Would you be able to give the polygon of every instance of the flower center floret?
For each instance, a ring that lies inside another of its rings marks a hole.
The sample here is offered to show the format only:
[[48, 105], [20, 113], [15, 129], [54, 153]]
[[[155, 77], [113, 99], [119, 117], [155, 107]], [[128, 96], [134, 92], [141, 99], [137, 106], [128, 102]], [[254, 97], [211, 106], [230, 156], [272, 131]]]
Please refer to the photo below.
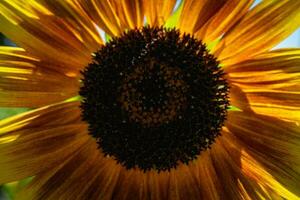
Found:
[[204, 44], [189, 34], [181, 34], [178, 30], [159, 27], [144, 27], [140, 29], [129, 30], [119, 37], [114, 38], [94, 54], [93, 61], [84, 70], [80, 94], [83, 98], [82, 105], [82, 117], [89, 125], [89, 132], [96, 140], [101, 150], [127, 168], [139, 168], [145, 171], [152, 169], [163, 170], [168, 170], [182, 163], [187, 163], [197, 158], [203, 150], [209, 148], [219, 134], [226, 117], [228, 105], [228, 86], [223, 72], [214, 56], [209, 54]]

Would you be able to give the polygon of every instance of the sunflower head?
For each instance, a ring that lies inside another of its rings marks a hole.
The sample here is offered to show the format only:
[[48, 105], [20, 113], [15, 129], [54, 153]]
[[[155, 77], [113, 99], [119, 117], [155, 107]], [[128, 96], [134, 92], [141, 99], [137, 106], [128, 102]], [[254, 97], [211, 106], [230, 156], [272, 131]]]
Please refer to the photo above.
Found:
[[181, 34], [179, 30], [160, 27], [151, 27], [147, 26], [139, 29], [130, 30], [113, 39], [95, 53], [92, 63], [87, 66], [83, 72], [82, 86], [80, 92], [83, 97], [82, 107], [83, 119], [89, 123], [90, 134], [94, 137], [105, 154], [111, 156], [128, 168], [138, 167], [144, 170], [152, 169], [165, 170], [175, 167], [181, 162], [186, 163], [195, 159], [200, 152], [208, 148], [219, 134], [227, 113], [228, 103], [228, 85], [225, 79], [224, 73], [215, 57], [209, 53], [204, 44], [189, 34]]
[[300, 198], [300, 127], [300, 67], [300, 49], [273, 49], [279, 42], [300, 27], [300, 0], [276, 0], [262, 1], [254, 7], [253, 0], [56, 0], [0, 0], [0, 30], [19, 47], [0, 47], [0, 107], [29, 107], [31, 111], [0, 121], [0, 184], [33, 177], [29, 185], [21, 191], [17, 199], [44, 200], [70, 199], [87, 200], [183, 200], [282, 199], [295, 200]]

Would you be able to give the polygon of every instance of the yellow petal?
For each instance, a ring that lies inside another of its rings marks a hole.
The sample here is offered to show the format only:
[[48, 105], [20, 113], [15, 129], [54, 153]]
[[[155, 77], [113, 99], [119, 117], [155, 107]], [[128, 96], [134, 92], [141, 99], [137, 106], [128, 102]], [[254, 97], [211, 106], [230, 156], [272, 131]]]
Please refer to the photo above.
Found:
[[283, 1], [281, 0], [273, 0], [271, 1], [263, 1], [253, 9], [246, 14], [246, 15], [229, 33], [225, 34], [221, 41], [216, 48], [216, 50], [218, 57], [222, 62], [225, 65], [233, 63], [250, 58], [262, 52], [269, 50], [296, 30], [300, 25], [300, 1], [290, 0]]
[[192, 34], [196, 32], [215, 15], [222, 7], [226, 2], [228, 0], [200, 0], [202, 1], [196, 0], [185, 0], [183, 6], [183, 8], [178, 26], [179, 29], [183, 32], [190, 33]]
[[[228, 66], [225, 69], [229, 76], [230, 82], [241, 89], [247, 100], [252, 110], [259, 113], [272, 116], [274, 115], [289, 120], [293, 120], [300, 121], [300, 91], [299, 93], [300, 85], [300, 72], [299, 68], [300, 62], [300, 49], [281, 49], [261, 54], [252, 59], [243, 62]], [[232, 91], [233, 96], [236, 91]]]
[[54, 15], [59, 16], [74, 35], [85, 47], [89, 52], [93, 52], [98, 49], [104, 43], [99, 35], [97, 30], [90, 18], [77, 1], [72, 0], [62, 1], [57, 0], [55, 1], [43, 0], [39, 0], [38, 2], [52, 12]]
[[[300, 173], [300, 161], [299, 157], [300, 147], [300, 130], [298, 124], [283, 121], [275, 118], [248, 112], [236, 112], [233, 114], [229, 114], [226, 126], [228, 129], [237, 139], [246, 152], [254, 158], [273, 178], [272, 182], [278, 182], [278, 184], [283, 185], [292, 193], [300, 197], [299, 187]], [[288, 195], [286, 194], [281, 194], [283, 191], [276, 187], [269, 186], [282, 195]], [[229, 141], [234, 141], [234, 139], [229, 139]]]
[[143, 1], [141, 0], [115, 0], [111, 0], [111, 3], [116, 12], [117, 15], [120, 20], [121, 26], [125, 29], [134, 29], [134, 28], [143, 26], [144, 15], [143, 10]]
[[112, 3], [110, 0], [92, 0], [88, 1], [84, 0], [79, 0], [79, 2], [82, 7], [85, 11], [91, 18], [98, 27], [102, 29], [107, 33], [112, 36], [117, 36], [121, 34], [124, 30], [121, 26], [119, 17], [118, 16], [116, 10], [114, 10]]
[[144, 0], [144, 7], [147, 23], [151, 26], [157, 26], [164, 25], [167, 20], [171, 14], [176, 3], [176, 0]]
[[[105, 158], [99, 154], [95, 140], [90, 139], [85, 145], [59, 165], [36, 176], [30, 185], [18, 194], [17, 199], [47, 199], [51, 200], [60, 199], [107, 199], [111, 197], [114, 186], [113, 184], [118, 180], [118, 170], [112, 166], [110, 162], [105, 162]], [[103, 179], [99, 179], [100, 176]]]
[[246, 152], [242, 150], [242, 156], [241, 163], [244, 173], [255, 180], [255, 181], [260, 182], [261, 186], [265, 188], [268, 188], [268, 196], [265, 196], [269, 199], [282, 199], [283, 196], [286, 199], [296, 200], [300, 199], [300, 197], [296, 195], [290, 191], [283, 185], [274, 178], [271, 174], [267, 172], [262, 165], [261, 165], [252, 157]]
[[200, 191], [200, 193], [202, 197], [201, 199], [213, 200], [214, 199], [221, 199], [221, 197], [224, 197], [224, 192], [222, 188], [222, 183], [218, 177], [217, 172], [212, 161], [211, 152], [210, 153], [211, 149], [201, 153], [195, 162], [194, 162], [189, 166], [190, 170], [194, 177], [196, 181]]
[[25, 113], [0, 121], [0, 177], [0, 184], [4, 183], [14, 181], [38, 174], [42, 171], [57, 165], [80, 147], [89, 137], [86, 133], [87, 129], [86, 124], [82, 123], [80, 119], [80, 112], [78, 107], [78, 103], [70, 103], [66, 104], [60, 104], [42, 108]]
[[[78, 94], [79, 82], [77, 78], [68, 77], [51, 69], [47, 69], [47, 65], [46, 65], [36, 58], [31, 56], [21, 48], [17, 47], [0, 47], [0, 77], [1, 75], [0, 84], [0, 106], [5, 107], [37, 107], [61, 101]], [[54, 64], [50, 67], [54, 68]]]
[[229, 101], [230, 101], [231, 106], [233, 106], [239, 109], [245, 110], [249, 110], [250, 108], [250, 104], [248, 99], [246, 95], [239, 86], [238, 86], [234, 84], [230, 83]]
[[[82, 26], [74, 20], [79, 18], [72, 19], [61, 5], [62, 4], [56, 4], [56, 13], [49, 9], [44, 5], [35, 1], [26, 4], [13, 0], [11, 1], [1, 1], [0, 6], [0, 31], [2, 32], [14, 42], [25, 49], [33, 55], [44, 60], [49, 60], [53, 63], [57, 63], [57, 65], [63, 65], [65, 69], [76, 72], [84, 67], [89, 62], [92, 49], [96, 49], [95, 46], [99, 46], [100, 39], [97, 41], [93, 40], [93, 46], [89, 45], [88, 41], [92, 40], [91, 33], [97, 30], [86, 30], [86, 28], [91, 26], [91, 22], [86, 20]], [[65, 5], [71, 12], [76, 13], [69, 5]], [[88, 38], [88, 40], [83, 41]]]
[[199, 38], [200, 38], [206, 43], [208, 43], [217, 39], [223, 34], [232, 29], [235, 24], [247, 13], [254, 0], [229, 0], [231, 1], [226, 1], [226, 2], [218, 12], [202, 27], [194, 34]]
[[[224, 126], [222, 133], [221, 146], [228, 152], [231, 160], [231, 162], [229, 162], [239, 168], [240, 173], [247, 179], [248, 184], [242, 186], [240, 179], [237, 179], [238, 185], [240, 188], [243, 195], [246, 195], [244, 199], [282, 199], [282, 196], [287, 197], [292, 197], [295, 199], [296, 196], [291, 192], [289, 192], [286, 188], [282, 186], [279, 188], [273, 187], [276, 185], [281, 185], [271, 174], [267, 172], [261, 164], [253, 158], [248, 164], [247, 159], [249, 158], [249, 154], [250, 150], [246, 148], [244, 143], [239, 140]], [[238, 157], [231, 156], [235, 151], [237, 156]], [[256, 173], [257, 174], [254, 177], [252, 173]], [[253, 191], [249, 191], [252, 186]], [[258, 174], [257, 171], [263, 172]], [[247, 186], [248, 188], [248, 193], [247, 191]]]
[[258, 199], [257, 189], [257, 185], [252, 183], [242, 172], [242, 169], [240, 163], [241, 153], [240, 149], [233, 148], [231, 143], [227, 143], [224, 137], [223, 132], [219, 139], [217, 139], [215, 144], [212, 147], [210, 155], [214, 167], [216, 172], [216, 176], [221, 184], [222, 189], [222, 194], [221, 198], [228, 199]]

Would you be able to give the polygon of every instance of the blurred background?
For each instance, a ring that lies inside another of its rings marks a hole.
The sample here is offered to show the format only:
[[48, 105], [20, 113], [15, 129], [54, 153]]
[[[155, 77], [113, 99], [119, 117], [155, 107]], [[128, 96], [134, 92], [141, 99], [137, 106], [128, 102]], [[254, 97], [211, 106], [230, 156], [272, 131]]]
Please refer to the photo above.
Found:
[[[26, 178], [28, 179], [18, 181], [16, 182], [10, 183], [0, 186], [0, 200], [10, 200], [14, 199], [16, 192], [23, 188], [30, 180], [30, 178]], [[300, 47], [300, 29], [296, 31], [289, 37], [284, 41], [279, 44], [279, 45], [275, 47], [275, 49], [279, 48], [294, 47]], [[28, 110], [27, 108], [6, 108], [0, 107], [0, 119], [3, 119], [10, 116], [16, 115], [16, 114], [24, 112]], [[16, 45], [0, 32], [0, 45], [3, 46], [16, 46]], [[258, 2], [259, 4], [260, 0], [256, 0], [254, 7]]]
[[[16, 192], [26, 185], [26, 184], [30, 179], [26, 180], [21, 180], [16, 182], [10, 183], [0, 186], [0, 200], [10, 200], [14, 199]], [[0, 107], [0, 119], [3, 119], [7, 117], [15, 115], [19, 113], [25, 112], [26, 111], [30, 109], [24, 108], [6, 108]], [[12, 42], [0, 32], [0, 46], [14, 46], [16, 45]], [[1, 59], [0, 61], [0, 66], [1, 64]]]

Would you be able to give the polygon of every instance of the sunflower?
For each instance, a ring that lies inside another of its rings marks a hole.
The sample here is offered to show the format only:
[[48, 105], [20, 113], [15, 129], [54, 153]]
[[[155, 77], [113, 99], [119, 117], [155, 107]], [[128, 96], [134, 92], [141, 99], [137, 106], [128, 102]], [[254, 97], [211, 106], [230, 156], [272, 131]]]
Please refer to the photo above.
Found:
[[253, 0], [184, 0], [179, 3], [175, 0], [28, 0], [1, 0], [0, 5], [0, 30], [19, 47], [0, 47], [0, 106], [5, 107], [24, 107], [33, 109], [24, 113], [0, 121], [0, 184], [32, 177], [32, 181], [17, 195], [17, 199], [111, 199], [204, 200], [227, 199], [300, 199], [300, 92], [300, 49], [272, 49], [281, 41], [300, 27], [300, 0], [267, 0], [253, 6]]

